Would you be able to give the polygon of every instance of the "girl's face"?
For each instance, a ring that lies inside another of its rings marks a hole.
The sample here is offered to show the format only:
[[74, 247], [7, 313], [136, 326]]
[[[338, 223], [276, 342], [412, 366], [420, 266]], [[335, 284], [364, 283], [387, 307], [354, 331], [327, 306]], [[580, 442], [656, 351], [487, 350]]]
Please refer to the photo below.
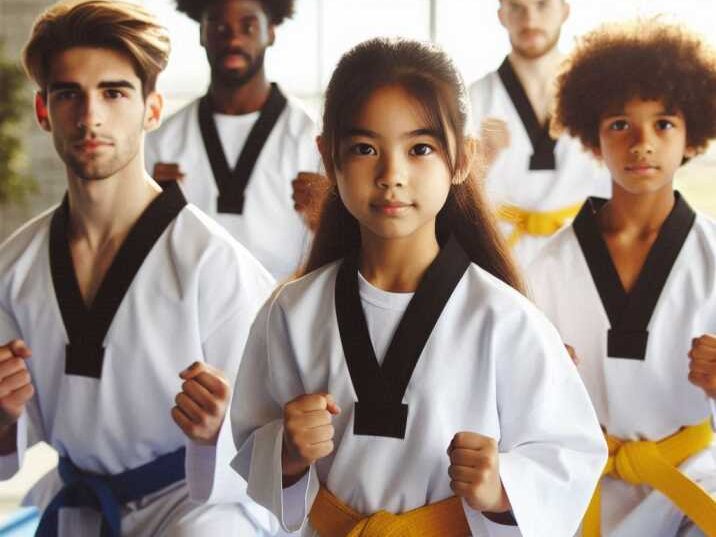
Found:
[[674, 174], [681, 165], [684, 156], [694, 156], [694, 151], [686, 145], [686, 125], [682, 113], [668, 111], [661, 101], [647, 101], [635, 98], [624, 104], [623, 110], [602, 118], [599, 125], [600, 145], [598, 153], [603, 159], [610, 171], [615, 185], [633, 194], [653, 192], [666, 188], [671, 189]]
[[347, 209], [359, 222], [363, 239], [367, 233], [383, 239], [402, 239], [425, 233], [434, 239], [436, 216], [445, 203], [451, 184], [451, 174], [436, 132], [426, 123], [419, 102], [400, 86], [388, 86], [375, 90], [350, 127], [348, 136], [339, 142], [341, 169], [335, 169], [335, 177], [341, 198]]

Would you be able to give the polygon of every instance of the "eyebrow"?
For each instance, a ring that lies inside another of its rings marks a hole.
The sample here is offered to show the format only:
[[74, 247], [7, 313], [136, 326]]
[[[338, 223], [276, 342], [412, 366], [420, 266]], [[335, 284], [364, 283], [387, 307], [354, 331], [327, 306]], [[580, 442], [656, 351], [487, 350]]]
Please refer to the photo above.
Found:
[[[401, 136], [404, 138], [411, 138], [421, 136], [429, 136], [438, 139], [441, 137], [435, 129], [427, 128], [421, 128], [406, 133]], [[346, 136], [363, 136], [371, 138], [379, 138], [380, 136], [377, 132], [367, 129], [352, 127], [347, 130]]]
[[[135, 86], [128, 80], [109, 80], [100, 82], [97, 87], [101, 89], [105, 89], [124, 88], [132, 90], [136, 90]], [[77, 83], [71, 82], [61, 82], [55, 82], [50, 84], [49, 89], [50, 92], [66, 90], [80, 90], [81, 86]]]

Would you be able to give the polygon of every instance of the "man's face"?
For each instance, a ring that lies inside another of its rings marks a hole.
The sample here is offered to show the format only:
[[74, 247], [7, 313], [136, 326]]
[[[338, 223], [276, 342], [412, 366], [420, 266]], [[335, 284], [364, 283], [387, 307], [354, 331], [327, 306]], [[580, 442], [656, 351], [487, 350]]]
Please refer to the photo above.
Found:
[[71, 174], [83, 180], [102, 180], [117, 174], [141, 155], [144, 132], [158, 126], [162, 100], [155, 92], [143, 99], [142, 84], [129, 58], [121, 53], [107, 48], [74, 47], [53, 55], [44, 98], [38, 95], [36, 102], [37, 119], [41, 126], [52, 134], [55, 148]]
[[527, 59], [536, 59], [551, 51], [558, 43], [562, 24], [564, 23], [569, 13], [569, 5], [563, 0], [502, 0], [498, 13], [499, 19], [502, 25], [508, 32], [509, 38], [514, 52]]
[[227, 0], [211, 3], [204, 12], [201, 24], [201, 44], [205, 49], [212, 73], [212, 78], [228, 85], [240, 86], [252, 79], [263, 67], [265, 51], [274, 42], [274, 27], [260, 2], [256, 0]]

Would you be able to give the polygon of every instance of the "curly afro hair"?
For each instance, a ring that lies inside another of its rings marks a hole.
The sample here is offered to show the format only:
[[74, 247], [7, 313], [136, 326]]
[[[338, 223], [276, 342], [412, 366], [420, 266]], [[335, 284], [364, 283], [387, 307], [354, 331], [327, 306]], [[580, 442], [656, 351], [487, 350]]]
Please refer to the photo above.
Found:
[[[281, 24], [284, 20], [293, 16], [294, 12], [294, 0], [259, 0], [270, 19], [271, 23], [277, 26]], [[176, 0], [177, 9], [196, 21], [200, 22], [203, 11], [212, 3], [224, 0]]]
[[687, 145], [702, 153], [710, 139], [716, 138], [716, 52], [697, 36], [680, 26], [649, 19], [620, 24], [605, 25], [583, 37], [565, 63], [563, 70], [557, 79], [557, 92], [552, 122], [553, 136], [565, 131], [578, 138], [587, 149], [596, 152], [599, 148], [599, 124], [602, 117], [620, 108], [633, 98], [662, 101], [668, 109], [683, 113], [687, 129]]

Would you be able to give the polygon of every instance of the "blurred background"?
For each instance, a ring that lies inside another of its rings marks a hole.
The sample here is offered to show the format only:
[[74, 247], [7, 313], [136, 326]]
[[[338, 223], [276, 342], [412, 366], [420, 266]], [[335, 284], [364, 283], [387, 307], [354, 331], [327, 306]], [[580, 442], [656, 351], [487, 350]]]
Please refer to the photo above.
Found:
[[[304, 101], [307, 108], [317, 119], [320, 115], [323, 90], [339, 57], [354, 44], [373, 36], [402, 36], [437, 42], [451, 54], [468, 84], [497, 67], [509, 50], [509, 42], [497, 19], [498, 0], [296, 0], [296, 15], [278, 29], [276, 43], [268, 52], [266, 62], [270, 79], [279, 82], [286, 91]], [[35, 125], [32, 113], [33, 88], [16, 72], [20, 52], [35, 17], [52, 2], [44, 0], [0, 0], [0, 120], [5, 115], [14, 118], [8, 133], [20, 143], [8, 153], [0, 146], [0, 174], [11, 163], [13, 175], [8, 187], [0, 188], [0, 241], [6, 237], [23, 222], [60, 200], [65, 188], [64, 167], [55, 154], [48, 136]], [[667, 20], [681, 22], [702, 35], [716, 46], [716, 0], [571, 0], [571, 16], [563, 28], [559, 48], [568, 53], [576, 38], [599, 24], [639, 17], [661, 16]], [[203, 50], [199, 45], [198, 24], [175, 11], [173, 0], [146, 0], [141, 2], [156, 13], [172, 34], [173, 48], [170, 64], [159, 80], [159, 90], [165, 94], [169, 114], [205, 91], [210, 77]], [[714, 143], [707, 153], [693, 160], [679, 171], [676, 184], [693, 206], [716, 217], [716, 148]], [[56, 463], [56, 456], [46, 445], [32, 448], [21, 473], [10, 481], [0, 483], [0, 519], [18, 504], [20, 498], [33, 482]]]

